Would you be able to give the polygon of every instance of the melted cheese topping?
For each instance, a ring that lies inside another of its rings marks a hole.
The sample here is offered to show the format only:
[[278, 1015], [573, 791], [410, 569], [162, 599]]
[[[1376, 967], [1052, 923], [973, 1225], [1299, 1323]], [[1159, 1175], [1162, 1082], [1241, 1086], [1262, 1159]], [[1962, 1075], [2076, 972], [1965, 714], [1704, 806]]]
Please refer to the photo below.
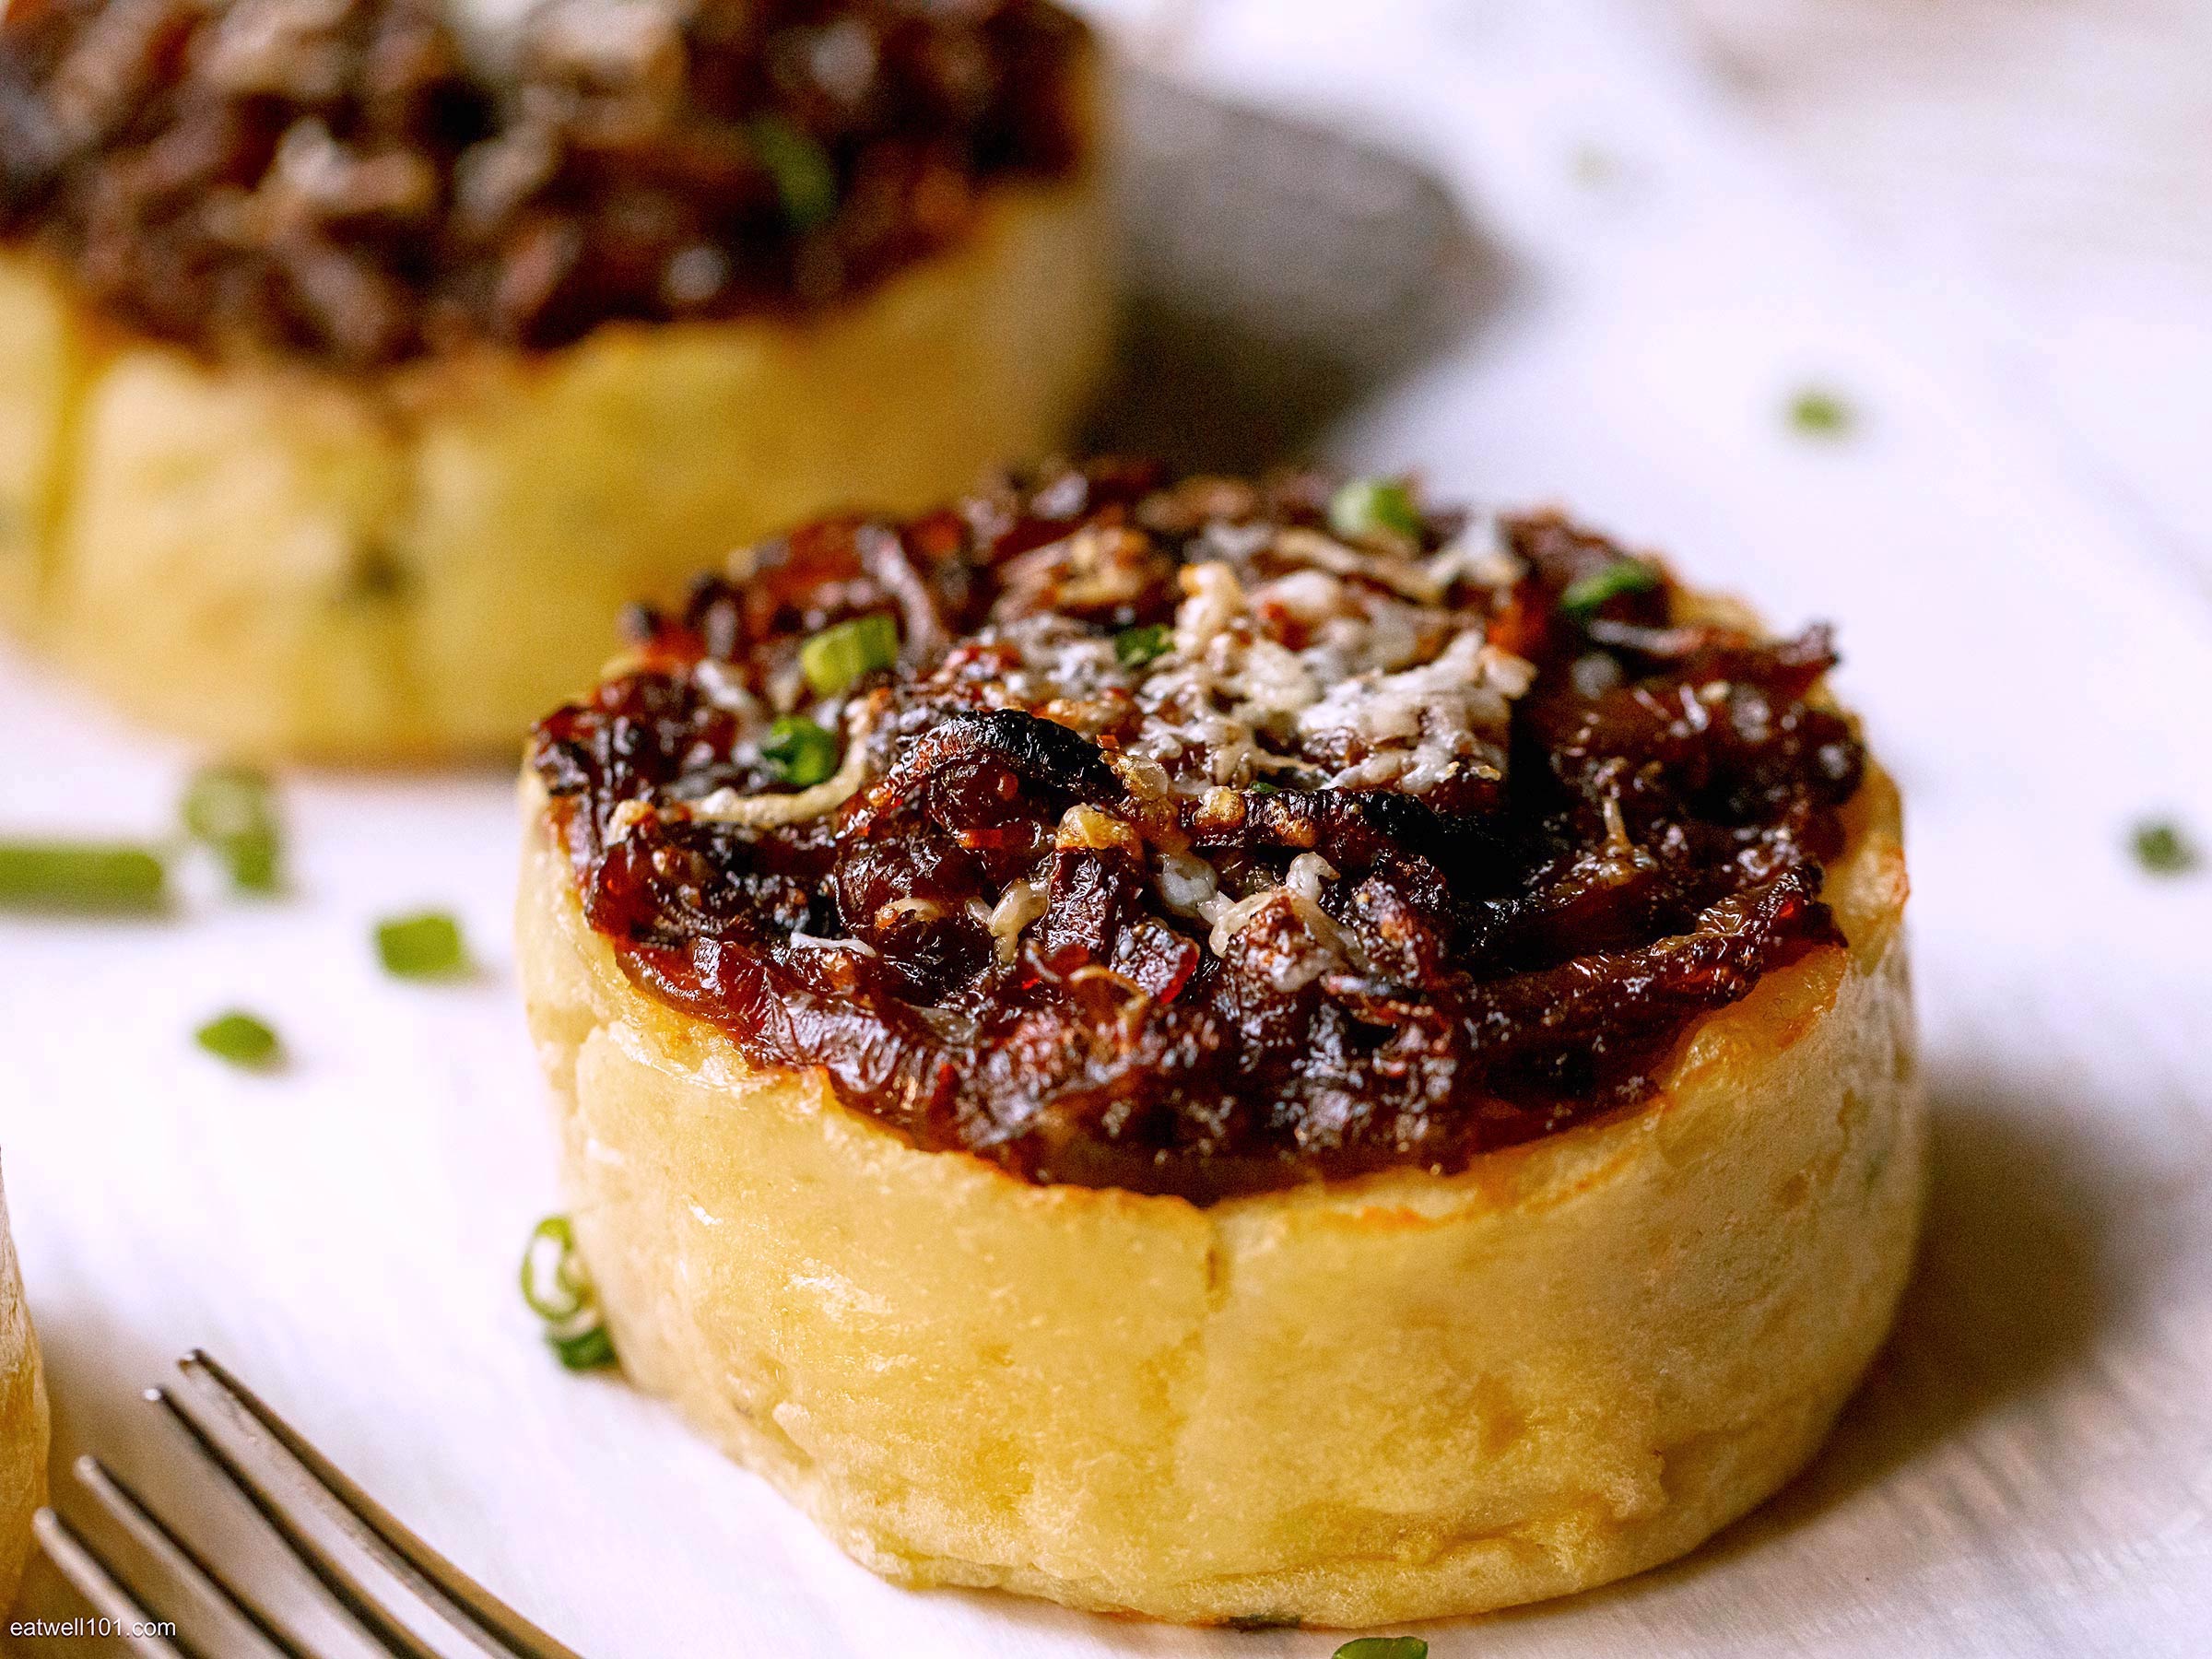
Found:
[[[1090, 735], [1117, 725], [1134, 702], [1139, 724], [1120, 764], [1156, 769], [1155, 787], [1190, 796], [1297, 772], [1310, 784], [1394, 789], [1419, 796], [1454, 776], [1503, 777], [1511, 700], [1525, 692], [1534, 670], [1524, 661], [1489, 646], [1474, 614], [1442, 609], [1436, 601], [1455, 581], [1513, 581], [1517, 563], [1488, 547], [1452, 547], [1424, 561], [1345, 544], [1311, 529], [1217, 526], [1207, 539], [1224, 557], [1186, 565], [1177, 572], [1182, 595], [1163, 653], [1147, 664], [1124, 665], [1111, 640], [1059, 613], [1020, 615], [992, 624], [979, 640], [1010, 649], [1017, 665], [1003, 677], [1003, 699]], [[1088, 529], [1023, 556], [1012, 591], [1061, 603], [1110, 604], [1126, 585], [1128, 565], [1111, 557], [1116, 532]], [[1294, 569], [1254, 579], [1256, 564]]]

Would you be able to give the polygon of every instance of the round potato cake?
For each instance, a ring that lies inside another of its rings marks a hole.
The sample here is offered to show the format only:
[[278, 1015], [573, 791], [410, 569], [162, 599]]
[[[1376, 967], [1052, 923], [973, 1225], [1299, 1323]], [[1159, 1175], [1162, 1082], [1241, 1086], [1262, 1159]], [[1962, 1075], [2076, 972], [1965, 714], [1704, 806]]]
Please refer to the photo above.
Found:
[[1741, 613], [1559, 516], [1446, 510], [1399, 480], [1180, 478], [1131, 463], [1046, 468], [918, 519], [833, 519], [748, 548], [675, 611], [641, 614], [631, 651], [592, 694], [541, 721], [526, 777], [519, 964], [554, 1104], [573, 1225], [626, 1370], [789, 1496], [857, 1559], [903, 1583], [992, 1586], [1165, 1619], [1353, 1626], [1477, 1611], [1591, 1586], [1681, 1554], [1778, 1487], [1814, 1450], [1887, 1329], [1912, 1255], [1926, 1158], [1900, 913], [1907, 894], [1897, 795], [1821, 683], [1835, 656], [1825, 630], [1771, 640]]

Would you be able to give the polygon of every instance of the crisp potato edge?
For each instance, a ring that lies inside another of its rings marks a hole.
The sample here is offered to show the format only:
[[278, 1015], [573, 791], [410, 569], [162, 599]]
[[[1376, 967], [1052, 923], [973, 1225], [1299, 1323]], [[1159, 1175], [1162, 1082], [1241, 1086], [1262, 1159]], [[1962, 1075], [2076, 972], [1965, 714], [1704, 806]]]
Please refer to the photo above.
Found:
[[1282, 1618], [1336, 1627], [1467, 1613], [1588, 1587], [1677, 1556], [1769, 1494], [1812, 1453], [1887, 1329], [1913, 1253], [1926, 1159], [1900, 913], [1905, 891], [1895, 789], [1877, 771], [1851, 809], [1852, 844], [1829, 883], [1851, 947], [1816, 952], [1695, 1029], [1661, 1094], [1641, 1107], [1484, 1159], [1456, 1176], [1399, 1171], [1219, 1203], [1027, 1183], [964, 1154], [919, 1151], [836, 1101], [818, 1075], [752, 1072], [726, 1039], [643, 996], [584, 924], [534, 782], [524, 789], [528, 832], [518, 953], [534, 1033], [547, 1069], [574, 1220], [630, 1374], [783, 1491], [855, 1558], [899, 1583], [995, 1586], [1084, 1606], [1193, 1622]]

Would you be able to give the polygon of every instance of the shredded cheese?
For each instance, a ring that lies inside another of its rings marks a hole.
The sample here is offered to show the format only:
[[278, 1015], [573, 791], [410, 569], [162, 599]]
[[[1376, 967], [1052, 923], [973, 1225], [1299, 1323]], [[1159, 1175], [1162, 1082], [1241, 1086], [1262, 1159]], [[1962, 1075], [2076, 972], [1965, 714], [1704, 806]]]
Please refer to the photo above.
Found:
[[745, 794], [725, 786], [690, 805], [689, 813], [694, 821], [734, 824], [755, 829], [771, 829], [818, 817], [836, 809], [857, 792], [868, 774], [868, 741], [888, 695], [879, 690], [848, 707], [846, 751], [835, 774], [819, 783], [796, 793]]
[[1318, 903], [1323, 885], [1339, 879], [1339, 873], [1320, 853], [1301, 853], [1292, 860], [1287, 871], [1284, 885], [1288, 889], [1310, 901]]
[[1488, 651], [1479, 629], [1461, 631], [1434, 661], [1394, 674], [1369, 673], [1337, 684], [1297, 722], [1300, 735], [1359, 751], [1359, 756], [1330, 780], [1338, 788], [1393, 788], [1418, 795], [1466, 770], [1486, 776], [1503, 776], [1511, 682], [1525, 688], [1526, 678], [1501, 667], [1522, 660]]
[[1235, 573], [1225, 561], [1208, 561], [1183, 567], [1177, 574], [1185, 597], [1177, 609], [1173, 633], [1175, 652], [1185, 659], [1197, 659], [1245, 610], [1245, 594]]
[[877, 957], [879, 953], [865, 941], [854, 938], [829, 938], [794, 931], [788, 937], [788, 943], [794, 947], [848, 952], [870, 958]]
[[1440, 582], [1429, 564], [1398, 554], [1359, 549], [1313, 529], [1295, 525], [1281, 531], [1275, 538], [1274, 548], [1282, 555], [1336, 573], [1370, 580], [1421, 605], [1436, 605], [1445, 597], [1449, 582]]
[[1283, 896], [1286, 889], [1274, 887], [1218, 908], [1211, 918], [1212, 925], [1208, 939], [1209, 947], [1217, 956], [1226, 955], [1233, 935], [1262, 911]]
[[1024, 877], [1010, 882], [984, 919], [986, 927], [993, 936], [995, 952], [1001, 963], [1010, 963], [1016, 959], [1020, 933], [1048, 907], [1045, 888]]

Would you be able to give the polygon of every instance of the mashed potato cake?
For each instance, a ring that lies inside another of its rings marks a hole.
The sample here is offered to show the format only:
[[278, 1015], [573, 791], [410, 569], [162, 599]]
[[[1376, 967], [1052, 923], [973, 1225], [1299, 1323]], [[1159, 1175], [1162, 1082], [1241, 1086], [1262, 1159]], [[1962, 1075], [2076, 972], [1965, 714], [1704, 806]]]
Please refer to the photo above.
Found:
[[901, 1583], [991, 1586], [1170, 1619], [1352, 1626], [1476, 1611], [1591, 1586], [1680, 1554], [1771, 1492], [1811, 1454], [1888, 1325], [1915, 1241], [1925, 1150], [1900, 919], [1906, 888], [1896, 794], [1822, 691], [1827, 634], [1770, 641], [1644, 559], [1557, 518], [1444, 511], [1392, 480], [1187, 478], [1107, 462], [1043, 471], [918, 520], [832, 520], [762, 545], [641, 629], [634, 654], [593, 694], [541, 722], [529, 771], [519, 964], [555, 1103], [573, 1222], [626, 1369], [787, 1494], [856, 1558]]
[[238, 753], [403, 760], [509, 749], [545, 706], [590, 680], [621, 604], [674, 595], [697, 567], [778, 524], [857, 501], [921, 507], [1005, 460], [1063, 442], [1103, 361], [1112, 309], [1088, 37], [1047, 0], [915, 13], [881, 0], [546, 1], [512, 30], [480, 39], [431, 0], [56, 0], [0, 19], [0, 618], [135, 713]]
[[0, 1612], [12, 1606], [32, 1544], [31, 1517], [45, 1501], [49, 1428], [47, 1402], [38, 1347], [26, 1306], [19, 1269], [7, 1222], [5, 1197], [0, 1195]]

